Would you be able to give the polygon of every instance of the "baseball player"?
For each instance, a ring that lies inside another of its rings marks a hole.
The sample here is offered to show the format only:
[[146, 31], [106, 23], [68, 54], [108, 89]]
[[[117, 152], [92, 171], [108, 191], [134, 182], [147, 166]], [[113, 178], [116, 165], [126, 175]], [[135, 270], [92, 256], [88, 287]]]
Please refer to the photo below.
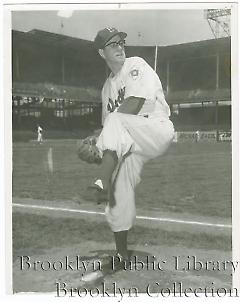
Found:
[[127, 246], [127, 235], [133, 224], [136, 216], [135, 201], [135, 188], [140, 181], [140, 177], [143, 166], [147, 161], [163, 154], [169, 146], [174, 136], [174, 128], [172, 123], [169, 119], [170, 113], [169, 107], [165, 100], [161, 83], [158, 76], [152, 68], [141, 57], [134, 57], [126, 58], [124, 46], [127, 34], [114, 28], [109, 27], [98, 31], [94, 44], [99, 54], [105, 61], [111, 72], [102, 89], [102, 120], [103, 128], [96, 142], [96, 148], [99, 152], [101, 161], [96, 179], [87, 191], [89, 200], [94, 199], [107, 201], [105, 212], [108, 223], [114, 234], [117, 255], [122, 262], [128, 261], [129, 257]]
[[37, 126], [37, 131], [38, 135], [37, 138], [37, 142], [40, 144], [42, 144], [43, 139], [42, 138], [42, 132], [43, 130], [39, 124]]
[[195, 141], [197, 144], [200, 140], [200, 132], [198, 129], [195, 133]]

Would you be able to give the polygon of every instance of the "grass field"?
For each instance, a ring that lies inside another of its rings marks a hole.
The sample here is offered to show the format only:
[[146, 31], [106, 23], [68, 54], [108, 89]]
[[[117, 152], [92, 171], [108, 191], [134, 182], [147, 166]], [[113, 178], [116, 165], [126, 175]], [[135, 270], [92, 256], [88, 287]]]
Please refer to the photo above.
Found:
[[[185, 143], [172, 145], [166, 155], [159, 159], [153, 160], [146, 165], [143, 171], [141, 184], [137, 187], [137, 207], [145, 209], [158, 209], [177, 212], [183, 212], [222, 217], [231, 217], [231, 145], [228, 143]], [[87, 186], [94, 177], [97, 166], [93, 165], [89, 165], [79, 160], [76, 154], [76, 141], [72, 140], [56, 140], [46, 142], [42, 145], [37, 145], [33, 142], [25, 143], [15, 143], [13, 146], [13, 196], [49, 200], [76, 200], [81, 194], [82, 190]], [[52, 148], [53, 158], [53, 174], [49, 173], [47, 159], [47, 155], [50, 147]]]
[[[142, 181], [137, 190], [136, 199], [137, 209], [148, 215], [152, 214], [161, 215], [165, 214], [179, 218], [192, 218], [217, 222], [227, 221], [231, 224], [231, 145], [227, 143], [190, 143], [173, 144], [165, 155], [146, 164], [142, 174]], [[52, 291], [53, 281], [61, 277], [51, 275], [21, 274], [17, 264], [19, 255], [28, 255], [34, 257], [59, 256], [78, 252], [86, 258], [92, 253], [100, 250], [109, 251], [114, 250], [112, 235], [106, 224], [104, 217], [77, 216], [73, 217], [37, 211], [13, 210], [13, 250], [14, 272], [14, 291]], [[37, 204], [63, 205], [71, 208], [76, 200], [81, 200], [81, 193], [94, 177], [97, 166], [84, 163], [76, 157], [76, 140], [49, 140], [38, 146], [34, 141], [24, 143], [18, 142], [13, 144], [13, 201], [22, 200]], [[129, 240], [130, 247], [140, 253], [147, 253], [168, 256], [172, 253], [184, 255], [197, 255], [205, 259], [219, 259], [231, 257], [231, 232], [209, 228], [201, 229], [194, 227], [171, 226], [162, 224], [146, 223], [138, 222], [130, 233]], [[230, 274], [214, 275], [212, 271], [197, 275], [192, 271], [184, 280], [187, 285], [194, 285], [206, 284], [213, 280], [220, 286], [232, 284]], [[183, 277], [173, 272], [168, 268], [164, 278], [164, 284], [168, 283], [170, 279], [179, 280]], [[53, 172], [49, 172], [48, 159], [49, 148], [52, 148], [53, 162]], [[143, 282], [148, 282], [157, 277], [155, 273], [149, 274], [143, 277]], [[118, 282], [130, 282], [128, 278], [123, 277], [119, 273]], [[138, 274], [131, 277], [135, 283], [139, 278]], [[76, 280], [76, 276], [69, 276], [70, 281]], [[45, 284], [40, 287], [39, 282]]]

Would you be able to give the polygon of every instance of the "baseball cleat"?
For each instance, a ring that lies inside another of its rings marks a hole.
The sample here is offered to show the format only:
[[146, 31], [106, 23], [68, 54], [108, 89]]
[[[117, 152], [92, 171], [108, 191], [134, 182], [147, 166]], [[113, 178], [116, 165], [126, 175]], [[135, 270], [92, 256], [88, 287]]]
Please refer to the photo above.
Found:
[[100, 271], [93, 271], [95, 272], [88, 273], [81, 278], [81, 282], [82, 281], [86, 283], [90, 282], [94, 282], [102, 278], [103, 278], [103, 273]]
[[107, 263], [103, 265], [102, 271], [103, 271], [104, 276], [107, 274], [112, 274], [122, 270], [126, 270], [129, 269], [130, 265], [130, 258], [125, 258], [119, 253], [117, 253], [113, 256], [109, 256], [109, 259]]
[[112, 267], [114, 271], [125, 270], [127, 270], [129, 267], [130, 263], [130, 259], [129, 258], [125, 258], [119, 253], [115, 253], [117, 254], [113, 257], [112, 262]]
[[103, 185], [101, 179], [99, 179], [95, 181], [93, 185], [89, 186], [86, 190], [84, 197], [87, 201], [90, 201], [95, 202], [99, 204], [103, 202], [107, 202], [109, 198], [108, 197], [108, 191], [103, 188]]

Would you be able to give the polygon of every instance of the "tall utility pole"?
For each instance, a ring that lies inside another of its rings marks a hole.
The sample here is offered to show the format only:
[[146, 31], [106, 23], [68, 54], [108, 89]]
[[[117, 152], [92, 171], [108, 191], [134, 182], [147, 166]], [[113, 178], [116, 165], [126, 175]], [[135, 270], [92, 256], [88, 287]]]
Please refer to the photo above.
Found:
[[[63, 39], [61, 36], [61, 47], [60, 51], [61, 55], [61, 81], [63, 85], [65, 82], [65, 65], [64, 54], [63, 43], [62, 39]], [[60, 33], [62, 37], [64, 34], [64, 26], [62, 17], [59, 18], [61, 18], [60, 21]]]
[[[67, 19], [72, 17], [73, 13], [73, 11], [71, 10], [60, 10], [57, 12], [57, 16], [60, 17], [60, 35], [64, 36], [64, 18]], [[62, 84], [66, 83], [65, 82], [65, 65], [64, 54], [63, 45], [63, 41], [61, 41], [61, 66]]]
[[155, 48], [155, 52], [154, 65], [154, 69], [156, 73], [157, 70], [157, 65], [158, 51], [158, 47], [156, 44]]
[[230, 23], [231, 9], [208, 9], [203, 12], [208, 23], [215, 38], [218, 38], [227, 37], [231, 35], [230, 30]]

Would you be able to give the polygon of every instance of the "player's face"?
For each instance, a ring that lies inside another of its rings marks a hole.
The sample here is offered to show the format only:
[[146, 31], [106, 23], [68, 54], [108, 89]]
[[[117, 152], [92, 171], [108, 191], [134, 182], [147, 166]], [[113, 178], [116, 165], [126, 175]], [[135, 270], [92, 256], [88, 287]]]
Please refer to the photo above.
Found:
[[107, 43], [102, 52], [104, 57], [106, 61], [113, 63], [124, 63], [126, 57], [125, 55], [125, 51], [124, 47], [125, 41], [121, 39], [121, 37], [117, 35], [118, 36], [114, 36], [111, 40], [110, 39]]

